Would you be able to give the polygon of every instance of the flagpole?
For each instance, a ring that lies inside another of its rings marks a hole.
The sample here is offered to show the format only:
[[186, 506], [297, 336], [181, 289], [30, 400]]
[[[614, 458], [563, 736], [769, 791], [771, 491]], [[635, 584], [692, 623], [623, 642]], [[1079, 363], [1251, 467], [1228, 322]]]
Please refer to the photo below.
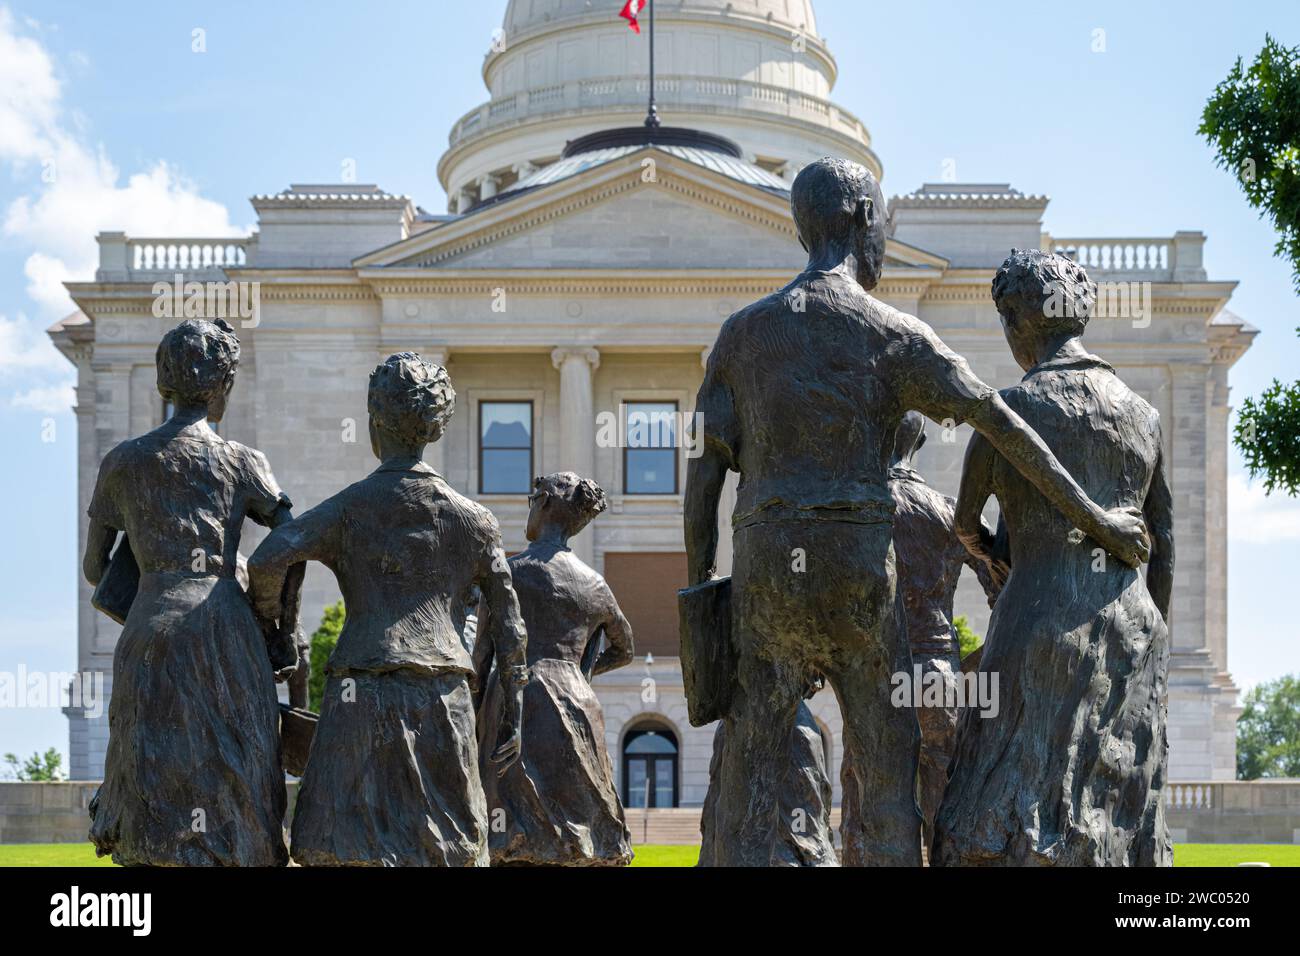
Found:
[[661, 124], [657, 111], [655, 96], [655, 13], [654, 0], [648, 0], [650, 29], [649, 30], [649, 98], [648, 113], [644, 124], [648, 128], [658, 128]]

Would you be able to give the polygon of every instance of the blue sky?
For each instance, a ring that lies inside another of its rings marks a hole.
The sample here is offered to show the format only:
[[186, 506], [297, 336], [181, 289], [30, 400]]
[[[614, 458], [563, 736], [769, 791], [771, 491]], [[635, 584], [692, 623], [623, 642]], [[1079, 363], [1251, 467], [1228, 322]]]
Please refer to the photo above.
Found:
[[[41, 330], [70, 309], [58, 283], [93, 271], [95, 231], [119, 228], [152, 235], [241, 233], [254, 219], [247, 197], [299, 182], [337, 182], [344, 161], [355, 161], [358, 180], [411, 196], [432, 212], [445, 208], [435, 169], [454, 121], [486, 98], [479, 69], [506, 0], [341, 3], [267, 2], [99, 4], [0, 0], [0, 441], [6, 452], [0, 474], [0, 671], [72, 669], [75, 665], [75, 424], [65, 398], [71, 370], [44, 342]], [[889, 196], [938, 179], [948, 158], [962, 181], [999, 182], [1052, 197], [1045, 225], [1056, 235], [1164, 236], [1185, 228], [1207, 232], [1206, 263], [1211, 277], [1241, 282], [1230, 307], [1263, 331], [1231, 375], [1234, 399], [1257, 392], [1273, 378], [1300, 378], [1297, 302], [1286, 265], [1271, 256], [1274, 237], [1195, 133], [1203, 101], [1239, 55], [1254, 56], [1268, 30], [1286, 45], [1300, 44], [1300, 5], [1292, 1], [1225, 6], [1221, 3], [1046, 5], [1012, 17], [993, 4], [817, 0], [818, 27], [840, 62], [836, 100], [864, 120], [883, 163]], [[1234, 451], [1230, 521], [1230, 665], [1242, 687], [1300, 668], [1289, 595], [1300, 567], [1300, 503], [1248, 487]], [[67, 747], [66, 721], [57, 710], [0, 710], [0, 752]], [[206, 52], [192, 51], [194, 29], [205, 30]], [[616, 16], [622, 0], [594, 0]], [[1092, 52], [1098, 29], [1104, 30], [1105, 52]], [[47, 418], [55, 423], [54, 441], [42, 441]]]

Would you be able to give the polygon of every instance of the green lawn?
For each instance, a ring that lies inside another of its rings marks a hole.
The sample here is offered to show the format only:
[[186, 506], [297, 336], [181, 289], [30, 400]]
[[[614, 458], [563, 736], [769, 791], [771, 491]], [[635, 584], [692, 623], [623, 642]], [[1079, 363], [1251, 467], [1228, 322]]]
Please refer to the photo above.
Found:
[[633, 845], [634, 857], [631, 867], [694, 867], [698, 860], [700, 850], [699, 846], [651, 845]]
[[1266, 862], [1275, 867], [1300, 867], [1300, 845], [1271, 844], [1239, 845], [1217, 844], [1177, 844], [1174, 851], [1175, 866], [1198, 867], [1213, 867], [1236, 866], [1244, 862]]
[[[1243, 862], [1266, 862], [1274, 866], [1300, 867], [1300, 845], [1237, 845], [1183, 844], [1175, 846], [1175, 865], [1190, 867], [1234, 866]], [[113, 866], [109, 858], [97, 858], [90, 844], [32, 844], [28, 845], [0, 845], [0, 867], [63, 866]], [[635, 857], [632, 867], [693, 867], [698, 859], [699, 848], [695, 846], [638, 845], [634, 847]]]

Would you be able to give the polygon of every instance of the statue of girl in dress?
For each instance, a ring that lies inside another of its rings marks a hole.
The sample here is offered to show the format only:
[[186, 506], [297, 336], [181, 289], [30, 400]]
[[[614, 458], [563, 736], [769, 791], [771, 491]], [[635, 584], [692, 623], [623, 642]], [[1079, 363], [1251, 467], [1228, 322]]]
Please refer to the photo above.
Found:
[[283, 585], [293, 569], [307, 560], [321, 561], [335, 573], [348, 611], [345, 625], [326, 666], [327, 680], [321, 712], [298, 795], [292, 829], [292, 857], [304, 866], [486, 866], [488, 819], [478, 762], [475, 718], [470, 686], [474, 662], [461, 641], [471, 592], [481, 590], [478, 638], [493, 643], [506, 689], [500, 720], [481, 731], [492, 740], [492, 775], [518, 758], [521, 736], [519, 701], [526, 678], [524, 630], [495, 519], [487, 509], [455, 492], [422, 458], [426, 445], [440, 438], [453, 412], [455, 395], [446, 371], [409, 352], [390, 357], [371, 374], [368, 397], [371, 448], [381, 463], [373, 473], [268, 535], [249, 560], [250, 592], [260, 617], [271, 621], [278, 612]]
[[1153, 545], [1146, 575], [1115, 559], [1079, 531], [978, 434], [968, 446], [956, 512], [956, 532], [968, 549], [993, 571], [996, 563], [978, 518], [990, 494], [997, 497], [1009, 539], [1011, 569], [991, 616], [979, 670], [1000, 676], [997, 716], [964, 711], [948, 787], [939, 810], [931, 859], [936, 865], [1163, 866], [1173, 862], [1162, 797], [1167, 761], [1166, 706], [1169, 642], [1168, 621], [1174, 563], [1172, 500], [1166, 481], [1158, 413], [1123, 383], [1111, 366], [1085, 350], [1080, 339], [1096, 300], [1096, 289], [1079, 265], [1061, 256], [1014, 251], [994, 277], [993, 294], [1012, 353], [1026, 373], [1020, 384], [1001, 393], [1007, 404], [1035, 429], [1088, 494], [1104, 508], [1141, 512]]
[[[222, 438], [209, 426], [223, 418], [239, 359], [239, 341], [227, 323], [187, 320], [166, 334], [156, 352], [158, 390], [176, 413], [154, 431], [116, 446], [103, 460], [90, 506], [84, 573], [97, 586], [110, 570], [134, 560], [140, 575], [115, 650], [104, 780], [92, 804], [90, 837], [98, 852], [125, 866], [279, 866], [288, 862], [282, 828], [286, 802], [274, 668], [293, 666], [292, 643], [275, 651], [290, 655], [272, 662], [263, 631], [236, 577], [241, 530], [245, 516], [272, 528], [290, 519], [290, 506], [260, 452]], [[112, 554], [119, 531], [124, 535], [118, 554]], [[286, 621], [290, 636], [297, 621]]]
[[531, 546], [508, 561], [529, 637], [527, 648], [531, 679], [524, 693], [523, 712], [528, 737], [519, 761], [499, 775], [490, 769], [491, 738], [484, 732], [498, 721], [504, 701], [498, 667], [490, 673], [492, 645], [479, 640], [476, 657], [484, 694], [480, 712], [480, 754], [492, 826], [490, 838], [493, 865], [523, 864], [581, 866], [626, 865], [632, 858], [629, 833], [614, 783], [601, 707], [589, 679], [627, 664], [633, 657], [632, 632], [604, 578], [575, 556], [567, 543], [607, 506], [604, 493], [596, 483], [567, 471], [535, 479], [526, 531]]

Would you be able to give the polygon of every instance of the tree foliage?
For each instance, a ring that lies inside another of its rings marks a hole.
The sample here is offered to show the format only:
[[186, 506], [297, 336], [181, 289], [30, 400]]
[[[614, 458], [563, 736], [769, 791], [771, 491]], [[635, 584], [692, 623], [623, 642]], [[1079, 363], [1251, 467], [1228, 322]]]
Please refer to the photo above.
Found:
[[1257, 686], [1247, 693], [1242, 714], [1237, 723], [1237, 777], [1244, 780], [1264, 778], [1300, 777], [1300, 676], [1290, 675]]
[[[1278, 236], [1275, 253], [1290, 262], [1294, 286], [1300, 292], [1300, 47], [1286, 48], [1266, 34], [1264, 48], [1247, 68], [1239, 57], [1226, 79], [1216, 87], [1203, 112], [1199, 131], [1216, 150], [1216, 163], [1236, 177], [1251, 206], [1270, 218]], [[1234, 432], [1235, 443], [1243, 453], [1251, 478], [1263, 475], [1266, 493], [1279, 488], [1291, 496], [1300, 493], [1300, 383], [1284, 384], [1277, 381], [1258, 398], [1244, 400]]]
[[953, 625], [959, 640], [960, 657], [963, 659], [983, 644], [983, 639], [971, 629], [968, 620], [963, 614], [953, 619]]
[[1300, 47], [1286, 48], [1266, 34], [1264, 48], [1248, 68], [1239, 57], [1226, 79], [1218, 84], [1203, 111], [1199, 132], [1215, 147], [1217, 164], [1236, 176], [1251, 205], [1270, 218], [1279, 235], [1275, 251], [1291, 263], [1296, 290], [1300, 292]]
[[326, 682], [325, 667], [339, 639], [346, 617], [344, 602], [341, 600], [325, 609], [321, 623], [312, 636], [310, 647], [310, 673], [308, 683], [309, 706], [312, 711], [320, 713]]
[[10, 774], [19, 782], [56, 782], [64, 779], [62, 768], [62, 756], [56, 748], [51, 747], [43, 755], [35, 753], [22, 762], [14, 753], [6, 753], [3, 760], [10, 768]]

